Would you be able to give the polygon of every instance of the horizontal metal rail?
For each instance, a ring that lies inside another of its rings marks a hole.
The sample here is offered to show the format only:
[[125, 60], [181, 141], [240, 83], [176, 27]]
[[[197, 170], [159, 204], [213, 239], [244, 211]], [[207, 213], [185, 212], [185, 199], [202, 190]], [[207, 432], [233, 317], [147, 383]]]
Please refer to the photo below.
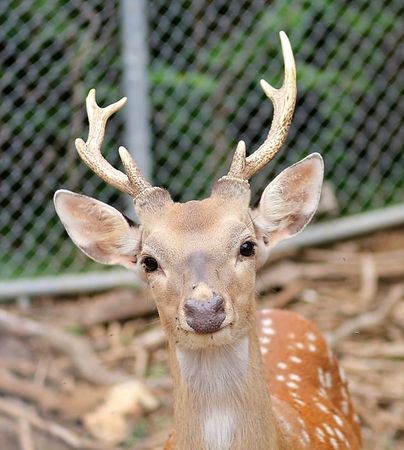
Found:
[[[54, 276], [6, 281], [0, 282], [0, 300], [13, 299], [43, 295], [49, 295], [70, 294], [84, 292], [98, 292], [122, 286], [137, 287], [141, 286], [141, 281], [137, 275], [127, 270], [118, 269], [116, 270]], [[386, 228], [400, 225], [404, 223], [404, 204], [403, 204], [348, 217], [311, 225], [296, 237], [281, 243], [274, 249], [273, 254], [278, 255], [283, 252], [297, 248], [312, 245], [317, 245], [353, 237]]]

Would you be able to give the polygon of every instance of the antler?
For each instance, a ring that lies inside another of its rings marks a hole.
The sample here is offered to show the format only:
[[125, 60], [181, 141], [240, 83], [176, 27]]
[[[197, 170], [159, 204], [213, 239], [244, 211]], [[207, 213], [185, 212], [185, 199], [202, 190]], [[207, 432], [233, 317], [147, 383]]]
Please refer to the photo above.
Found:
[[119, 153], [127, 175], [113, 167], [101, 154], [101, 147], [104, 137], [106, 124], [110, 116], [120, 109], [127, 101], [126, 97], [104, 108], [99, 107], [96, 101], [96, 92], [93, 88], [89, 93], [86, 99], [86, 106], [89, 122], [89, 134], [86, 142], [79, 138], [75, 142], [76, 148], [81, 158], [94, 173], [109, 184], [135, 198], [147, 189], [152, 188], [151, 184], [147, 182], [134, 162], [126, 148], [119, 146]]
[[262, 145], [252, 154], [246, 158], [246, 149], [244, 141], [240, 141], [237, 146], [230, 169], [228, 173], [227, 177], [235, 179], [239, 179], [247, 181], [270, 161], [271, 161], [278, 152], [285, 141], [290, 125], [294, 110], [296, 99], [296, 70], [294, 58], [289, 39], [285, 33], [281, 31], [280, 36], [285, 69], [284, 74], [284, 81], [282, 87], [278, 89], [274, 88], [265, 81], [261, 79], [260, 84], [266, 95], [272, 101], [274, 108], [274, 114], [270, 130], [266, 139]]

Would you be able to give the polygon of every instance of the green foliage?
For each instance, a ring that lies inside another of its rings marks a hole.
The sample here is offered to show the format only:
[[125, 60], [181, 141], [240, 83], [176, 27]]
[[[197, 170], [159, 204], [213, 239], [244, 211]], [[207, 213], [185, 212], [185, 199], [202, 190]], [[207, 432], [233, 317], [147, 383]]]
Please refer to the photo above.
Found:
[[148, 432], [148, 425], [146, 419], [141, 417], [142, 418], [138, 418], [132, 430], [132, 433], [130, 437], [126, 440], [125, 445], [126, 446], [133, 446], [143, 438], [147, 436]]
[[[254, 0], [226, 1], [157, 0], [148, 4], [150, 65], [149, 75], [155, 184], [169, 187], [175, 200], [206, 197], [214, 180], [226, 171], [237, 139], [245, 139], [248, 149], [255, 149], [271, 123], [272, 107], [259, 88], [258, 81], [262, 77], [276, 87], [282, 82], [282, 61], [278, 31], [287, 31], [297, 60], [298, 102], [287, 146], [278, 161], [283, 166], [313, 151], [319, 151], [325, 156], [328, 179], [334, 187], [344, 214], [354, 213], [400, 201], [404, 194], [404, 180], [396, 169], [404, 164], [399, 124], [403, 117], [398, 102], [403, 93], [397, 75], [401, 62], [397, 48], [402, 37], [403, 23], [397, 13], [402, 7], [398, 0], [339, 2], [332, 0], [276, 0], [265, 2]], [[82, 101], [90, 88], [97, 85], [97, 99], [101, 105], [121, 97], [122, 69], [119, 1], [11, 0], [0, 4], [0, 55], [3, 61], [0, 71], [0, 88], [2, 96], [0, 145], [4, 146], [0, 175], [3, 182], [0, 194], [0, 234], [4, 236], [0, 261], [2, 277], [8, 278], [93, 269], [95, 265], [70, 244], [53, 210], [51, 201], [54, 190], [63, 187], [97, 196], [101, 185], [78, 159], [73, 144], [75, 136], [85, 136], [86, 116]], [[109, 121], [104, 153], [113, 165], [119, 166], [115, 139], [122, 134], [124, 113]], [[276, 162], [255, 178], [253, 188], [258, 192], [278, 168]], [[102, 194], [103, 200], [122, 207], [122, 197], [111, 188]]]
[[157, 379], [167, 375], [167, 368], [164, 364], [159, 362], [155, 362], [149, 366], [146, 376], [149, 378]]
[[73, 325], [69, 326], [67, 330], [70, 334], [78, 336], [82, 336], [84, 334], [84, 330], [83, 327], [77, 324], [75, 325]]
[[[345, 164], [348, 171], [352, 169], [352, 159], [364, 158], [364, 171], [370, 171], [366, 145], [360, 135], [370, 111], [389, 109], [388, 100], [384, 100], [385, 86], [376, 79], [381, 76], [388, 77], [385, 66], [386, 34], [399, 32], [400, 22], [388, 6], [393, 2], [385, 2], [384, 7], [378, 2], [347, 2], [343, 4], [330, 0], [303, 1], [275, 0], [265, 8], [253, 9], [254, 2], [243, 1], [246, 19], [240, 24], [236, 18], [221, 39], [204, 40], [199, 44], [192, 41], [192, 30], [188, 30], [187, 45], [195, 49], [187, 58], [188, 64], [175, 65], [158, 52], [152, 61], [150, 79], [159, 86], [158, 95], [152, 94], [154, 112], [162, 114], [163, 123], [154, 130], [158, 135], [169, 127], [171, 139], [165, 143], [167, 148], [182, 152], [184, 136], [190, 138], [191, 146], [182, 154], [186, 161], [194, 151], [193, 160], [200, 161], [199, 170], [203, 170], [203, 157], [217, 152], [217, 139], [206, 131], [218, 124], [224, 127], [224, 145], [230, 153], [234, 147], [235, 134], [242, 134], [247, 143], [259, 143], [264, 125], [258, 133], [240, 120], [240, 111], [246, 109], [246, 117], [255, 116], [261, 107], [262, 98], [257, 89], [257, 81], [261, 76], [277, 87], [282, 80], [280, 45], [277, 33], [282, 29], [288, 33], [297, 59], [298, 91], [297, 114], [306, 116], [315, 131], [305, 130], [307, 145], [299, 150], [300, 155], [315, 150], [323, 153], [335, 166]], [[335, 187], [345, 189], [347, 183], [331, 168], [327, 175]], [[300, 148], [299, 133], [292, 126], [290, 146]], [[375, 181], [365, 179], [359, 188], [365, 193]], [[195, 135], [195, 123], [203, 123], [203, 137]], [[347, 213], [357, 208], [353, 201], [350, 205], [345, 203], [342, 210]], [[157, 160], [164, 164], [167, 160], [157, 147]], [[216, 166], [224, 171], [226, 158], [221, 157]], [[204, 14], [200, 14], [198, 26], [203, 29]], [[199, 73], [189, 68], [190, 64], [200, 68]], [[158, 168], [155, 174], [157, 181], [166, 182], [160, 180]], [[185, 178], [179, 185], [188, 186]], [[204, 108], [198, 108], [194, 104], [204, 104]], [[205, 195], [208, 186], [199, 193]], [[163, 111], [170, 104], [169, 113]], [[346, 150], [354, 148], [354, 155]], [[227, 78], [227, 84], [223, 85], [223, 78]], [[168, 45], [162, 41], [161, 46]]]
[[[101, 104], [108, 100], [121, 97], [120, 84], [104, 80], [106, 73], [109, 77], [115, 72], [117, 78], [122, 79], [118, 72], [121, 66], [118, 27], [103, 28], [103, 24], [114, 7], [114, 2], [107, 7], [101, 7], [101, 1], [73, 2], [66, 0], [28, 0], [24, 2], [12, 0], [0, 8], [1, 39], [0, 52], [3, 62], [0, 72], [0, 86], [3, 102], [0, 114], [2, 129], [0, 144], [5, 150], [1, 157], [0, 178], [3, 182], [0, 198], [0, 235], [7, 237], [2, 246], [1, 265], [1, 277], [9, 278], [58, 273], [63, 266], [77, 272], [78, 268], [88, 269], [95, 266], [92, 262], [78, 253], [68, 241], [53, 210], [52, 197], [56, 189], [64, 186], [81, 191], [87, 178], [93, 177], [88, 194], [96, 193], [99, 183], [79, 162], [73, 144], [74, 138], [81, 134], [86, 123], [83, 100], [91, 87], [99, 85], [98, 98]], [[108, 132], [106, 142], [107, 154], [111, 144], [111, 136]], [[118, 194], [110, 189], [110, 199], [117, 199]], [[39, 251], [45, 247], [45, 242], [48, 249], [45, 256]], [[109, 61], [109, 66], [103, 65], [105, 60]], [[118, 122], [114, 120], [112, 124], [116, 128]], [[55, 265], [55, 253], [59, 259]], [[118, 158], [114, 153], [113, 163]], [[11, 194], [3, 195], [8, 190]]]

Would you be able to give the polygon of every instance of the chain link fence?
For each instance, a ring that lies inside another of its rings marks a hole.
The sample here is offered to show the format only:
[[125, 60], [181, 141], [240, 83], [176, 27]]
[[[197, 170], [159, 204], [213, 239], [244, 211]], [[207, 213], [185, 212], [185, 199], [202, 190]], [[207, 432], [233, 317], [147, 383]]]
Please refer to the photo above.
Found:
[[[275, 86], [281, 85], [283, 70], [278, 30], [287, 31], [296, 56], [298, 72], [298, 104], [288, 140], [283, 153], [252, 181], [255, 202], [270, 178], [286, 166], [316, 150], [325, 157], [327, 176], [326, 196], [318, 220], [325, 221], [334, 216], [347, 216], [403, 202], [404, 187], [401, 119], [403, 115], [403, 70], [404, 4], [398, 0], [353, 1], [317, 0], [306, 1], [222, 0], [154, 0], [144, 3], [145, 9], [138, 19], [145, 23], [147, 31], [143, 44], [149, 61], [141, 68], [148, 82], [149, 148], [130, 148], [134, 155], [139, 151], [147, 154], [152, 164], [151, 176], [155, 184], [168, 187], [174, 199], [183, 201], [208, 195], [213, 181], [226, 172], [238, 139], [245, 140], [249, 149], [255, 149], [265, 136], [271, 122], [272, 106], [260, 90], [258, 80], [264, 78]], [[123, 210], [128, 200], [93, 176], [75, 153], [74, 139], [87, 133], [85, 97], [90, 88], [97, 87], [97, 99], [102, 106], [126, 95], [135, 106], [139, 93], [134, 85], [124, 89], [122, 83], [125, 77], [124, 47], [132, 39], [140, 39], [136, 29], [122, 30], [122, 3], [117, 0], [10, 0], [0, 3], [0, 56], [1, 60], [0, 153], [0, 279], [7, 280], [100, 269], [77, 251], [66, 235], [54, 212], [52, 197], [55, 190], [61, 187], [96, 197]], [[108, 123], [104, 155], [118, 168], [117, 144], [129, 145], [124, 113], [120, 113]], [[137, 118], [129, 116], [129, 129]]]

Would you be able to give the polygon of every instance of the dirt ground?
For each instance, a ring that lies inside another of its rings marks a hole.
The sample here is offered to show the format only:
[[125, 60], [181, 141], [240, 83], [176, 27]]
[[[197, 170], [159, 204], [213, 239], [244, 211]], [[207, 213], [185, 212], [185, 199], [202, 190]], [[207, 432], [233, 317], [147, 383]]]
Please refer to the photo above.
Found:
[[[100, 295], [63, 298], [39, 298], [6, 305], [0, 311], [0, 449], [5, 450], [132, 449], [160, 449], [172, 426], [172, 400], [165, 342], [154, 306], [144, 291], [117, 290]], [[404, 448], [404, 228], [380, 232], [354, 240], [293, 252], [273, 260], [261, 271], [257, 278], [258, 302], [260, 307], [286, 308], [300, 313], [317, 323], [330, 340], [348, 376], [350, 388], [362, 425], [365, 450], [396, 450]]]

